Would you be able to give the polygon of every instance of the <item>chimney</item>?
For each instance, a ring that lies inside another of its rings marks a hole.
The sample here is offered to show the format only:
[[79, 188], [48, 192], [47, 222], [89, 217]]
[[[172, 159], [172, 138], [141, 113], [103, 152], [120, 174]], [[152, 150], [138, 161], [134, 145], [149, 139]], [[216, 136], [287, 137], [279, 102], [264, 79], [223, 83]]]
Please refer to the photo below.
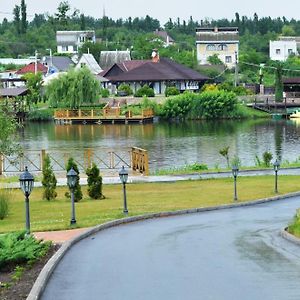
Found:
[[152, 59], [152, 62], [157, 63], [159, 62], [160, 58], [159, 59], [159, 54], [157, 49], [153, 49], [153, 51], [151, 55]]

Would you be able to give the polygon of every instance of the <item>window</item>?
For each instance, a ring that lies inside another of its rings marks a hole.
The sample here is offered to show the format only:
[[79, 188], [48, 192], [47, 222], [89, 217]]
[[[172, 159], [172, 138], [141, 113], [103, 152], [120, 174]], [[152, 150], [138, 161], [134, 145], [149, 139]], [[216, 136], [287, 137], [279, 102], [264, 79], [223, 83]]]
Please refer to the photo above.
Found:
[[232, 63], [232, 57], [230, 56], [225, 56], [225, 62], [228, 63]]
[[215, 51], [216, 49], [215, 45], [207, 45], [206, 49], [209, 51]]
[[293, 52], [293, 50], [292, 49], [288, 49], [288, 53], [290, 56]]
[[281, 54], [281, 50], [280, 49], [276, 49], [276, 54], [279, 55]]
[[218, 46], [218, 50], [221, 51], [227, 51], [228, 48], [226, 44], [221, 44], [219, 45]]
[[86, 42], [85, 41], [85, 36], [80, 36], [79, 38], [79, 42], [82, 43]]

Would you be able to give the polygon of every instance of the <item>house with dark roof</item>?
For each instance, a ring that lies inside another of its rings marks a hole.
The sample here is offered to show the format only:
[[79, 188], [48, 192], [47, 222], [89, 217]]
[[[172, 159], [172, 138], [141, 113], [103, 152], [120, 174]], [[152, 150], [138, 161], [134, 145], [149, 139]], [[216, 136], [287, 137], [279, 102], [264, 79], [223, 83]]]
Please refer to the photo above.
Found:
[[289, 78], [284, 78], [283, 81], [283, 88], [285, 93], [285, 97], [288, 99], [297, 99], [299, 102], [300, 94], [300, 77], [291, 77]]
[[237, 61], [238, 54], [239, 48], [239, 32], [237, 27], [218, 27], [210, 28], [202, 27], [196, 29], [196, 38], [197, 56], [197, 60], [199, 65], [204, 65], [209, 63], [209, 56], [217, 55], [222, 62], [228, 67], [230, 68], [234, 67]]
[[201, 87], [209, 78], [193, 70], [170, 59], [164, 58], [159, 59], [159, 56], [152, 55], [152, 60], [137, 60], [127, 61], [120, 64], [116, 64], [107, 70], [103, 71], [100, 75], [108, 79], [109, 83], [105, 86], [113, 85], [116, 87], [123, 83], [130, 85], [134, 92], [144, 85], [146, 84], [154, 89], [155, 94], [163, 94], [168, 86], [175, 86], [182, 92], [187, 90], [198, 91]]
[[153, 32], [153, 33], [158, 36], [163, 40], [164, 46], [165, 47], [167, 47], [171, 45], [174, 45], [175, 43], [174, 39], [165, 31], [160, 30], [156, 29], [157, 30]]
[[48, 73], [53, 74], [51, 73], [66, 72], [75, 64], [73, 62], [69, 57], [65, 56], [45, 56], [40, 60], [40, 64], [41, 63], [49, 69], [48, 72]]
[[116, 50], [117, 51], [101, 51], [100, 56], [100, 60], [99, 64], [102, 69], [107, 69], [111, 67], [115, 64], [122, 63], [126, 61], [130, 61], [131, 59], [130, 51], [128, 50], [124, 51], [120, 51]]

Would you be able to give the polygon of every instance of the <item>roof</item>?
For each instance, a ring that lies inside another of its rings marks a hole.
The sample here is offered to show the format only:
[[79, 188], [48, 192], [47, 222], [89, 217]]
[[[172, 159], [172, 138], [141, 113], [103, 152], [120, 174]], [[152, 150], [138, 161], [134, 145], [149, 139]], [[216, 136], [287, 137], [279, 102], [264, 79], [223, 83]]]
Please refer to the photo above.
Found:
[[93, 74], [99, 74], [102, 70], [98, 63], [97, 62], [92, 54], [83, 54], [79, 60], [78, 65], [77, 63], [76, 68], [80, 68], [82, 65], [83, 64], [87, 66]]
[[164, 31], [157, 30], [153, 32], [154, 34], [159, 36], [166, 42], [173, 43], [174, 41], [174, 39], [165, 31]]
[[217, 27], [213, 28], [197, 28], [196, 31], [196, 42], [198, 43], [205, 42], [209, 42], [213, 41], [218, 42], [234, 42], [239, 41], [239, 35], [238, 28], [236, 27]]
[[185, 66], [166, 58], [162, 58], [159, 62], [156, 63], [151, 61], [147, 61], [143, 64], [135, 68], [120, 75], [116, 76], [107, 77], [110, 81], [114, 82], [123, 81], [148, 81], [181, 80], [189, 80], [200, 81], [209, 79], [209, 78]]
[[125, 61], [129, 61], [131, 60], [130, 51], [101, 51], [100, 56], [100, 62], [99, 64], [102, 69], [110, 68], [112, 66], [116, 63], [121, 63]]
[[[22, 74], [31, 73], [35, 73], [35, 63], [33, 62], [29, 64], [18, 70], [15, 74]], [[47, 73], [48, 69], [47, 67], [42, 64], [38, 62], [37, 65], [37, 72], [46, 73]]]
[[300, 77], [293, 77], [289, 78], [284, 78], [283, 81], [284, 84], [300, 84]]
[[26, 87], [17, 87], [13, 88], [6, 88], [0, 89], [0, 96], [5, 97], [15, 97], [19, 96], [26, 95], [28, 90]]
[[[74, 64], [72, 60], [69, 57], [65, 56], [52, 56], [52, 63], [55, 69], [56, 68], [59, 72], [63, 72], [68, 71], [71, 66], [74, 66]], [[51, 57], [49, 56], [47, 56], [42, 59], [43, 64], [47, 65], [49, 68], [51, 65]]]

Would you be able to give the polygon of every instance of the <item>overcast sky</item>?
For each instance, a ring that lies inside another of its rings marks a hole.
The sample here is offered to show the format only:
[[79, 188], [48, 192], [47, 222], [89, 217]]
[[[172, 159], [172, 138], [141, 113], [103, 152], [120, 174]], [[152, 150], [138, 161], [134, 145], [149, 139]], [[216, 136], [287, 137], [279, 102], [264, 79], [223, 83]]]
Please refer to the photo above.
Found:
[[[274, 17], [283, 16], [289, 19], [294, 18], [298, 20], [300, 15], [300, 0], [288, 0], [287, 2], [266, 0], [254, 0], [250, 1], [242, 0], [185, 0], [181, 1], [177, 0], [111, 0], [69, 0], [71, 7], [79, 9], [82, 13], [98, 18], [103, 17], [103, 9], [105, 9], [105, 15], [114, 19], [121, 18], [125, 19], [130, 16], [135, 17], [143, 17], [147, 14], [160, 20], [162, 25], [171, 17], [174, 21], [178, 16], [182, 20], [193, 16], [193, 19], [198, 21], [205, 18], [214, 19], [224, 18], [233, 19], [235, 15], [235, 12], [239, 12], [240, 16], [245, 15], [251, 18], [256, 11], [259, 17], [268, 16]], [[54, 14], [61, 0], [26, 0], [27, 7], [28, 19], [36, 13], [47, 13]], [[16, 4], [20, 4], [21, 0], [0, 0], [0, 21], [5, 17], [12, 20], [12, 10]]]

